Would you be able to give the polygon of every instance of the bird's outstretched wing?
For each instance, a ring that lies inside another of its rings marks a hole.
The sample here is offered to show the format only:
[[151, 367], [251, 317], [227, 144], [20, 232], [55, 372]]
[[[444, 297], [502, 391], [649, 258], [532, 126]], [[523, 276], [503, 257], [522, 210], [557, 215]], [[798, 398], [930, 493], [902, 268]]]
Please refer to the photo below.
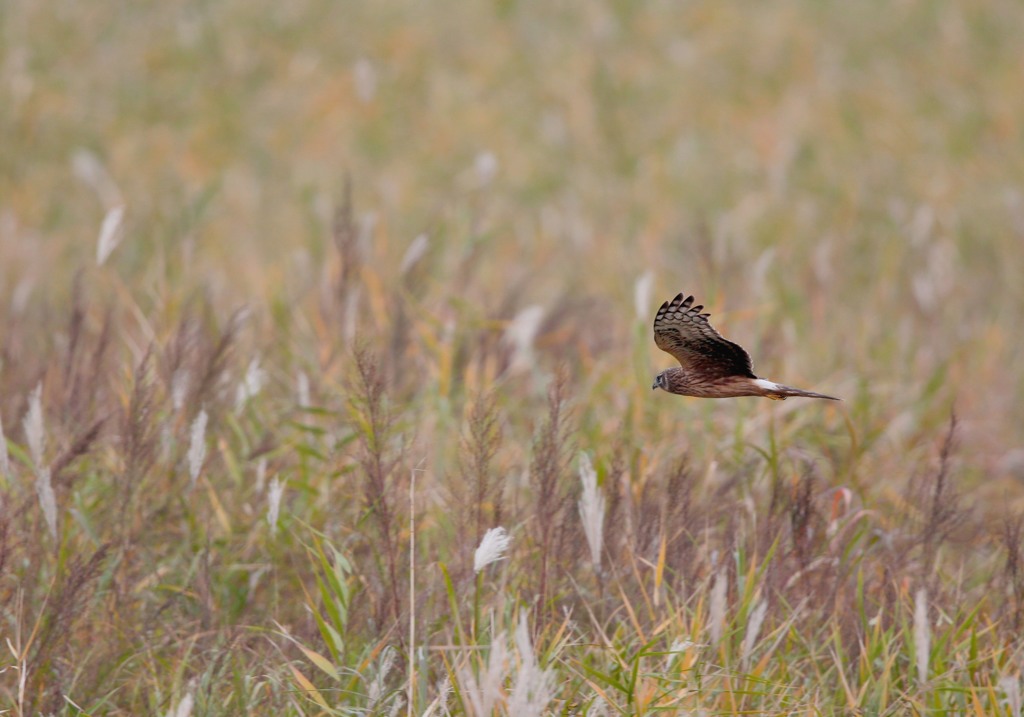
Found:
[[731, 376], [743, 376], [755, 378], [750, 357], [742, 347], [723, 338], [708, 322], [709, 314], [701, 313], [703, 305], [693, 306], [694, 297], [680, 293], [673, 300], [664, 302], [657, 313], [653, 325], [655, 342], [657, 346], [677, 359], [683, 368], [700, 373], [709, 379]]

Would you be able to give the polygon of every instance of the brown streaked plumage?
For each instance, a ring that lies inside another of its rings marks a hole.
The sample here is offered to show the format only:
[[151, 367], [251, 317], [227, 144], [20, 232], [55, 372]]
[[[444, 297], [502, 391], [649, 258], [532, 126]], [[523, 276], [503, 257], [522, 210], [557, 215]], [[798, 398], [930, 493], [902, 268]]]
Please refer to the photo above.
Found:
[[794, 396], [839, 400], [835, 397], [794, 388], [758, 378], [753, 372], [750, 357], [742, 347], [723, 338], [710, 324], [702, 305], [693, 306], [694, 297], [681, 294], [662, 304], [654, 320], [654, 336], [656, 345], [679, 361], [680, 366], [663, 371], [656, 376], [652, 389], [660, 388], [670, 393], [705, 398], [723, 398], [747, 396], [763, 396], [773, 400], [782, 400]]

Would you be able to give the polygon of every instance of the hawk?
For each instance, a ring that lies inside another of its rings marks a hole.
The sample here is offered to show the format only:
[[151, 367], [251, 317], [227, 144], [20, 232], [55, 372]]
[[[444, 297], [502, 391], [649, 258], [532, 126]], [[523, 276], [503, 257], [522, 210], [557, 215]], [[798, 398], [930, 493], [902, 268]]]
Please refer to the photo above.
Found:
[[651, 390], [660, 388], [670, 393], [703, 398], [725, 398], [747, 396], [763, 396], [773, 400], [783, 400], [792, 396], [839, 400], [835, 397], [782, 385], [759, 378], [753, 373], [751, 359], [742, 347], [722, 337], [710, 324], [701, 304], [694, 306], [694, 297], [680, 293], [673, 300], [664, 302], [658, 311], [653, 324], [655, 343], [659, 348], [673, 356], [681, 365], [661, 372], [655, 378]]

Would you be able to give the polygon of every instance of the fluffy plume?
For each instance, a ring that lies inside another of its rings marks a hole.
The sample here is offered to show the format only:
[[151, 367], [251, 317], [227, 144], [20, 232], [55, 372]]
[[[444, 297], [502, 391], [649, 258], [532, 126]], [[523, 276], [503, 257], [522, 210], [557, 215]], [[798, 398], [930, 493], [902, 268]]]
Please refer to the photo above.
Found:
[[444, 678], [437, 686], [437, 696], [428, 706], [422, 717], [432, 717], [435, 713], [449, 715], [448, 700], [453, 690], [449, 674], [445, 674]]
[[307, 407], [311, 405], [310, 392], [310, 384], [308, 376], [303, 371], [299, 371], [296, 378], [296, 399], [299, 407]]
[[499, 164], [497, 159], [493, 152], [489, 151], [484, 151], [477, 154], [474, 161], [474, 169], [479, 186], [483, 187], [491, 183], [496, 176], [499, 168]]
[[508, 325], [504, 334], [504, 340], [513, 350], [512, 360], [509, 369], [510, 373], [518, 373], [533, 367], [534, 363], [533, 346], [534, 340], [543, 319], [544, 309], [538, 305], [532, 305], [520, 311]]
[[270, 527], [272, 535], [276, 535], [281, 501], [285, 485], [279, 478], [275, 476], [270, 483], [268, 491], [268, 503], [267, 520]]
[[194, 703], [193, 693], [190, 690], [173, 708], [167, 712], [167, 717], [191, 717]]
[[171, 387], [172, 404], [175, 412], [180, 412], [184, 407], [189, 385], [190, 378], [188, 370], [183, 368], [178, 368], [174, 373], [172, 378]]
[[414, 267], [425, 254], [429, 246], [429, 237], [426, 233], [416, 236], [406, 251], [402, 259], [400, 266], [400, 274], [404, 274]]
[[43, 454], [45, 446], [45, 439], [41, 401], [42, 383], [40, 382], [29, 396], [29, 408], [23, 420], [23, 428], [29, 447], [32, 460], [37, 468], [43, 465]]
[[663, 671], [668, 672], [681, 655], [685, 654], [690, 649], [696, 647], [702, 647], [705, 645], [698, 645], [689, 639], [683, 638], [675, 638], [671, 644], [665, 657]]
[[123, 205], [113, 207], [108, 210], [103, 220], [98, 237], [96, 258], [98, 266], [102, 266], [113, 251], [119, 244], [123, 237], [123, 222], [125, 210]]
[[759, 633], [767, 611], [767, 604], [762, 598], [756, 604], [749, 616], [742, 646], [741, 657], [741, 662], [745, 664], [749, 658], [756, 644]]
[[203, 408], [192, 422], [190, 445], [188, 453], [188, 458], [190, 474], [190, 486], [194, 486], [196, 482], [206, 456], [206, 450], [205, 435], [208, 418], [207, 412]]
[[369, 686], [369, 694], [368, 692], [369, 706], [371, 709], [378, 704], [385, 695], [386, 681], [389, 674], [395, 661], [396, 653], [395, 648], [389, 645], [381, 653], [378, 662], [376, 673], [372, 681]]
[[363, 103], [369, 103], [374, 99], [377, 88], [377, 76], [375, 68], [370, 61], [365, 58], [361, 58], [355, 64], [353, 71], [353, 77], [357, 97]]
[[598, 485], [596, 472], [587, 453], [581, 452], [580, 457], [580, 478], [582, 485], [582, 494], [578, 506], [587, 542], [590, 549], [591, 557], [595, 570], [600, 571], [603, 540], [603, 530], [606, 500]]
[[509, 714], [519, 717], [541, 716], [554, 694], [553, 676], [551, 672], [540, 668], [533, 650], [525, 614], [521, 614], [515, 635], [515, 642], [519, 657], [519, 667], [509, 703]]
[[236, 392], [235, 411], [240, 412], [245, 406], [248, 401], [259, 393], [265, 382], [266, 374], [260, 366], [259, 359], [254, 357], [249, 364], [245, 376], [238, 386]]
[[35, 487], [47, 526], [53, 540], [57, 541], [57, 511], [55, 494], [52, 485], [50, 468], [37, 465]]
[[266, 457], [261, 457], [257, 463], [256, 469], [255, 484], [256, 494], [262, 493], [262, 492], [266, 484], [266, 477], [267, 461]]
[[508, 653], [505, 633], [501, 633], [493, 639], [486, 671], [479, 682], [468, 664], [457, 668], [458, 680], [460, 684], [460, 692], [467, 701], [476, 715], [485, 716], [492, 715], [497, 701], [501, 697]]
[[653, 272], [647, 271], [637, 279], [634, 289], [634, 293], [635, 309], [638, 320], [642, 322], [647, 322], [650, 318], [650, 299], [653, 281]]
[[1011, 717], [1021, 717], [1022, 705], [1021, 685], [1019, 677], [1015, 675], [1007, 675], [1000, 678], [997, 687], [1004, 692], [1006, 696], [1005, 700]]
[[917, 591], [915, 599], [914, 624], [914, 641], [919, 682], [923, 683], [927, 681], [930, 651], [930, 626], [928, 618], [928, 603], [927, 592], [924, 587]]
[[474, 572], [478, 573], [492, 563], [502, 559], [510, 544], [510, 538], [503, 526], [487, 530], [474, 554]]
[[10, 478], [12, 476], [11, 472], [8, 452], [3, 427], [2, 416], [0, 416], [0, 477]]
[[[42, 386], [41, 381], [29, 396], [29, 408], [23, 420], [23, 427], [36, 475], [35, 488], [47, 527], [55, 542], [57, 538], [57, 511], [55, 494], [52, 485], [51, 472], [44, 462], [45, 434], [41, 402]], [[3, 455], [5, 474], [9, 468], [7, 461], [6, 445], [0, 432], [0, 451]]]
[[712, 644], [717, 645], [721, 639], [725, 621], [726, 609], [726, 601], [728, 589], [728, 574], [723, 567], [716, 575], [711, 593], [710, 602], [710, 635]]

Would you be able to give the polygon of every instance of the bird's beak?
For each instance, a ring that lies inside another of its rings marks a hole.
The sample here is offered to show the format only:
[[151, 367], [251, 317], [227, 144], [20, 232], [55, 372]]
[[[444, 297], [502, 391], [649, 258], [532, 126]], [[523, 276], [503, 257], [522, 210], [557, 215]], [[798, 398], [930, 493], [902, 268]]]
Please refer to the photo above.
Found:
[[654, 390], [658, 388], [658, 386], [657, 381], [655, 381], [652, 385], [651, 387], [653, 391]]

